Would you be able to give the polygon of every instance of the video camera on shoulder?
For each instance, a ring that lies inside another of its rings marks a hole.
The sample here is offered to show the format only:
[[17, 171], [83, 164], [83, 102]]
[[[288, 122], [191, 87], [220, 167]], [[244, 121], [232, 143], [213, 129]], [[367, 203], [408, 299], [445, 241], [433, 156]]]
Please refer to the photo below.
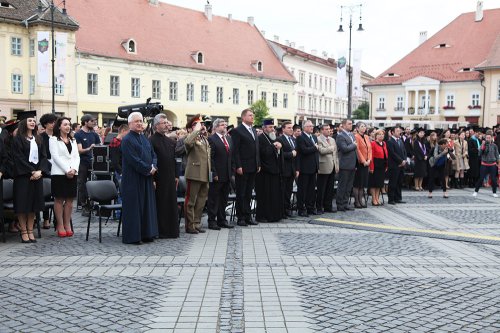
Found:
[[154, 117], [161, 112], [164, 108], [162, 104], [158, 102], [150, 103], [151, 98], [148, 98], [146, 103], [137, 104], [118, 107], [118, 116], [126, 119], [133, 112], [140, 112], [145, 119], [146, 117], [150, 118]]

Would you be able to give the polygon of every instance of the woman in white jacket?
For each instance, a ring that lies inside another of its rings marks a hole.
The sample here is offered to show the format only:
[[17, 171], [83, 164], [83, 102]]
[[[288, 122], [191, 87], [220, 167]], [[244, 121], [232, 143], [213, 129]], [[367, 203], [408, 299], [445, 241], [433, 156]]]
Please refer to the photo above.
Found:
[[49, 141], [49, 145], [52, 161], [51, 175], [52, 183], [52, 194], [55, 198], [54, 209], [57, 222], [56, 228], [58, 237], [69, 237], [73, 236], [70, 223], [73, 206], [73, 201], [76, 196], [77, 190], [77, 174], [80, 162], [80, 158], [76, 142], [71, 133], [71, 123], [69, 118], [63, 117], [58, 119], [54, 127], [53, 134]]

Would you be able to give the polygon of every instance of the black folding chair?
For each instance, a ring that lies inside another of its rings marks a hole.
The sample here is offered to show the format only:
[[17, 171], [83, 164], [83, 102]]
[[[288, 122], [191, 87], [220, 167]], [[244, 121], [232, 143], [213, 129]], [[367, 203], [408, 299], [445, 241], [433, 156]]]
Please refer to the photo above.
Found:
[[[14, 209], [13, 202], [13, 180], [11, 179], [5, 179], [2, 181], [3, 185], [3, 209], [6, 210], [12, 210]], [[5, 244], [6, 241], [6, 234], [5, 221], [2, 217], [1, 225], [2, 229], [2, 239]]]
[[[90, 228], [90, 224], [93, 210], [97, 210], [97, 214], [99, 217], [99, 242], [102, 242], [102, 210], [111, 211], [122, 210], [122, 204], [112, 204], [110, 203], [118, 198], [118, 192], [115, 183], [110, 180], [96, 180], [86, 182], [86, 187], [91, 204], [91, 208], [88, 220], [86, 239], [88, 242]], [[117, 237], [119, 236], [122, 219], [122, 215], [121, 213], [118, 226]]]
[[184, 215], [185, 196], [186, 188], [187, 188], [185, 176], [180, 176], [179, 179], [178, 188], [179, 196], [177, 196], [177, 205], [180, 205], [180, 211], [179, 209], [178, 219], [179, 225], [181, 220], [181, 219]]

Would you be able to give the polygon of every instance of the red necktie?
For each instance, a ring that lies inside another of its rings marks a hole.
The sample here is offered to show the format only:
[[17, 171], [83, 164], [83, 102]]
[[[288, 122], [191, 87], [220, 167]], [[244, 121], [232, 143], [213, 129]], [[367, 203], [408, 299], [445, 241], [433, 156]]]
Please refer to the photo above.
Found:
[[225, 136], [222, 136], [222, 140], [225, 146], [226, 152], [229, 153], [229, 147], [228, 143], [225, 138]]

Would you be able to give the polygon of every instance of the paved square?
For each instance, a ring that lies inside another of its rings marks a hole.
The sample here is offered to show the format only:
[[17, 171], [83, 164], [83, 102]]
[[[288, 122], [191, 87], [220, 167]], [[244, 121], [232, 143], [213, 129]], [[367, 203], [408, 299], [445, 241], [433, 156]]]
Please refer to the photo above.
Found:
[[[42, 230], [43, 236], [36, 244], [21, 244], [18, 235], [9, 234], [6, 243], [0, 243], [0, 309], [0, 332], [306, 332], [500, 332], [500, 245], [348, 229], [338, 225], [329, 226], [310, 224], [309, 220], [296, 218], [279, 223], [213, 231], [197, 235], [182, 234], [177, 240], [161, 240], [138, 246], [124, 245], [116, 235], [117, 221], [110, 221], [103, 229], [103, 243], [98, 243], [96, 218], [92, 220], [90, 240], [85, 242], [86, 220], [75, 211], [73, 219], [76, 233], [73, 238], [59, 239], [52, 230]], [[500, 236], [500, 201], [483, 192], [474, 200], [470, 190], [452, 190], [450, 199], [427, 199], [425, 193], [403, 192], [407, 204], [369, 208], [349, 213], [323, 214], [322, 218], [452, 232]]]

